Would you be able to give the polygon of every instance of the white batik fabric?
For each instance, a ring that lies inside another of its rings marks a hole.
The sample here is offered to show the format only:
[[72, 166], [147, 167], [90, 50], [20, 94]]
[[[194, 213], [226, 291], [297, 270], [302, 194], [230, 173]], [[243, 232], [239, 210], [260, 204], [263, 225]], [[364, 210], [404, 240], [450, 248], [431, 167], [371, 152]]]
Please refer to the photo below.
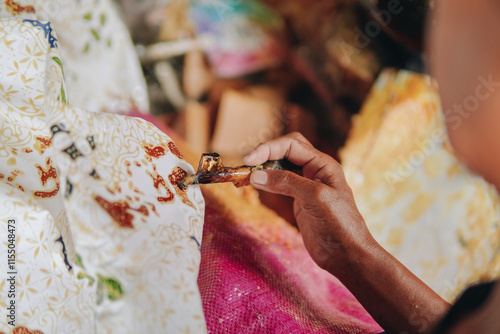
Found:
[[[0, 333], [205, 333], [206, 329], [197, 283], [204, 212], [204, 201], [200, 190], [193, 187], [184, 192], [177, 187], [177, 181], [193, 171], [169, 137], [149, 123], [139, 119], [108, 113], [93, 113], [67, 103], [67, 96], [72, 96], [64, 80], [66, 64], [59, 48], [62, 44], [50, 22], [24, 17], [0, 18], [0, 237], [0, 258], [2, 262], [0, 276]], [[11, 300], [15, 303], [15, 328], [8, 323]], [[15, 249], [15, 261], [8, 262], [9, 249]], [[30, 13], [27, 3], [14, 3]], [[0, 15], [6, 15], [3, 5]]]
[[52, 22], [51, 26], [58, 34], [58, 46], [64, 60], [64, 69], [65, 79], [68, 89], [67, 97], [72, 106], [94, 112], [98, 111], [125, 114], [132, 110], [147, 113], [149, 109], [149, 105], [146, 86], [137, 55], [129, 34], [112, 0], [24, 0], [16, 1], [0, 1], [0, 17], [12, 17]]

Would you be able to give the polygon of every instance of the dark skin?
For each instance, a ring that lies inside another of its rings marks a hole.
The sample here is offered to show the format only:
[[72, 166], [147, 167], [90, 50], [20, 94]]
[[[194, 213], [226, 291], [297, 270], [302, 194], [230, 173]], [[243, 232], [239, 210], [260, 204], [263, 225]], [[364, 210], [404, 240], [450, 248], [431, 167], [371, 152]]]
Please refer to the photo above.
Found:
[[312, 258], [319, 266], [338, 278], [356, 297], [377, 322], [389, 333], [399, 333], [403, 331], [410, 333], [419, 333], [430, 330], [448, 310], [449, 305], [378, 244], [371, 235], [366, 226], [363, 218], [356, 207], [352, 193], [345, 179], [341, 166], [331, 157], [317, 150], [301, 134], [293, 133], [260, 145], [245, 159], [245, 164], [258, 164], [264, 161], [286, 158], [293, 163], [303, 167], [304, 178], [291, 172], [277, 171], [257, 171], [252, 174], [252, 184], [259, 189], [294, 197], [294, 213], [306, 247]]
[[[340, 165], [331, 157], [317, 150], [300, 134], [294, 133], [259, 145], [245, 159], [245, 164], [256, 165], [266, 161], [286, 158], [297, 165], [303, 166], [303, 177], [284, 171], [257, 171], [252, 173], [251, 182], [257, 189], [294, 197], [294, 213], [308, 252], [317, 264], [341, 280], [380, 325], [389, 333], [429, 333], [446, 313], [451, 306], [428, 287], [379, 245], [370, 234], [357, 207]], [[500, 64], [500, 3], [495, 0], [470, 1], [460, 0], [440, 0], [435, 2], [436, 7], [431, 16], [427, 44], [431, 74], [438, 80], [449, 137], [457, 156], [473, 171], [483, 176], [500, 191]], [[493, 294], [477, 312], [465, 318], [451, 330], [450, 334], [474, 333], [487, 334], [500, 333], [500, 283]], [[470, 96], [478, 96], [478, 92], [484, 97], [476, 111], [465, 117], [452, 107], [463, 102]], [[491, 88], [478, 87], [478, 76], [495, 81]], [[456, 122], [457, 116], [461, 117], [459, 127]]]
[[[430, 72], [439, 81], [442, 103], [450, 139], [456, 154], [471, 170], [482, 176], [500, 191], [500, 113], [500, 40], [500, 3], [496, 0], [468, 1], [460, 0], [438, 0], [432, 15], [427, 42]], [[478, 311], [462, 320], [448, 334], [464, 334], [468, 333], [487, 334], [500, 333], [500, 286], [498, 282], [495, 289], [486, 302]], [[456, 104], [462, 104], [472, 96], [479, 97], [486, 92], [490, 94], [485, 98], [481, 98], [478, 108], [464, 116], [452, 107]], [[489, 88], [479, 84], [478, 76], [493, 81]], [[462, 116], [460, 126], [455, 122], [458, 116]]]

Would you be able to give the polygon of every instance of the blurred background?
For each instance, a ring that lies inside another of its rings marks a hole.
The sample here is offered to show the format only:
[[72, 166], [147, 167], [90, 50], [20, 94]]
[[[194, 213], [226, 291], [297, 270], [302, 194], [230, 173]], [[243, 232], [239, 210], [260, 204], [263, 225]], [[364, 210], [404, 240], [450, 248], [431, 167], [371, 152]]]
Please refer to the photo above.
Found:
[[[424, 73], [425, 65], [422, 43], [426, 13], [433, 1], [385, 0], [320, 0], [312, 2], [305, 0], [154, 0], [119, 0], [120, 8], [139, 53], [147, 83], [151, 112], [186, 140], [195, 153], [214, 151], [222, 155], [226, 166], [240, 165], [243, 157], [259, 143], [290, 132], [299, 131], [319, 149], [339, 159], [338, 150], [344, 145], [351, 127], [353, 116], [358, 113], [381, 70], [388, 67]], [[290, 200], [267, 194], [261, 194], [263, 202], [277, 211], [289, 221], [294, 222]]]
[[392, 1], [321, 0], [313, 2], [302, 0], [287, 1], [281, 0], [204, 0], [136, 1], [120, 0], [122, 11], [140, 55], [148, 85], [152, 113], [161, 116], [199, 152], [215, 150], [232, 160], [237, 161], [258, 143], [291, 131], [300, 131], [313, 143], [334, 154], [344, 143], [350, 128], [352, 115], [357, 113], [381, 69], [387, 67], [423, 72], [425, 68], [422, 52], [422, 38], [428, 1]]

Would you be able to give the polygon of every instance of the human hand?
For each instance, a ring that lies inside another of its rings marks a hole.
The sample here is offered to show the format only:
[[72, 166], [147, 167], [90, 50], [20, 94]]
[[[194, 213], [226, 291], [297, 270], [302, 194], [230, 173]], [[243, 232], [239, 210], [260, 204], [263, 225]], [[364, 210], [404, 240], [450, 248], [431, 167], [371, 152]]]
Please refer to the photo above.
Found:
[[347, 270], [349, 261], [356, 261], [356, 250], [375, 243], [366, 226], [363, 219], [356, 206], [352, 192], [347, 183], [341, 165], [331, 157], [317, 150], [300, 133], [293, 133], [259, 145], [243, 161], [248, 165], [257, 165], [269, 160], [277, 160], [285, 158], [295, 164], [303, 167], [303, 177], [290, 172], [270, 170], [254, 171], [251, 177], [251, 182], [256, 188], [270, 192], [294, 197], [294, 213], [307, 250], [315, 262], [321, 267], [336, 275], [341, 274], [341, 270]]

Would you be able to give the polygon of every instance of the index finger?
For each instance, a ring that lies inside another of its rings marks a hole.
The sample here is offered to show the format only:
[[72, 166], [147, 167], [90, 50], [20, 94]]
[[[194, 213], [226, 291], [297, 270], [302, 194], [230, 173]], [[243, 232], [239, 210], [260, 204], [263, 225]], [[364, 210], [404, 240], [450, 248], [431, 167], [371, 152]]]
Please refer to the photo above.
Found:
[[258, 145], [253, 151], [244, 158], [245, 165], [256, 165], [261, 164], [269, 160], [274, 160], [287, 159], [291, 162], [297, 165], [302, 166], [314, 157], [310, 151], [312, 146], [300, 133], [292, 133]]
[[257, 147], [248, 155], [244, 159], [245, 164], [252, 165], [256, 165], [261, 164], [268, 160], [275, 160], [286, 159], [295, 164], [303, 167], [303, 174], [306, 178], [315, 179], [328, 184], [333, 185], [333, 177], [337, 174], [338, 164], [333, 158], [315, 149], [307, 139], [298, 133], [292, 133], [281, 137], [261, 144]]

